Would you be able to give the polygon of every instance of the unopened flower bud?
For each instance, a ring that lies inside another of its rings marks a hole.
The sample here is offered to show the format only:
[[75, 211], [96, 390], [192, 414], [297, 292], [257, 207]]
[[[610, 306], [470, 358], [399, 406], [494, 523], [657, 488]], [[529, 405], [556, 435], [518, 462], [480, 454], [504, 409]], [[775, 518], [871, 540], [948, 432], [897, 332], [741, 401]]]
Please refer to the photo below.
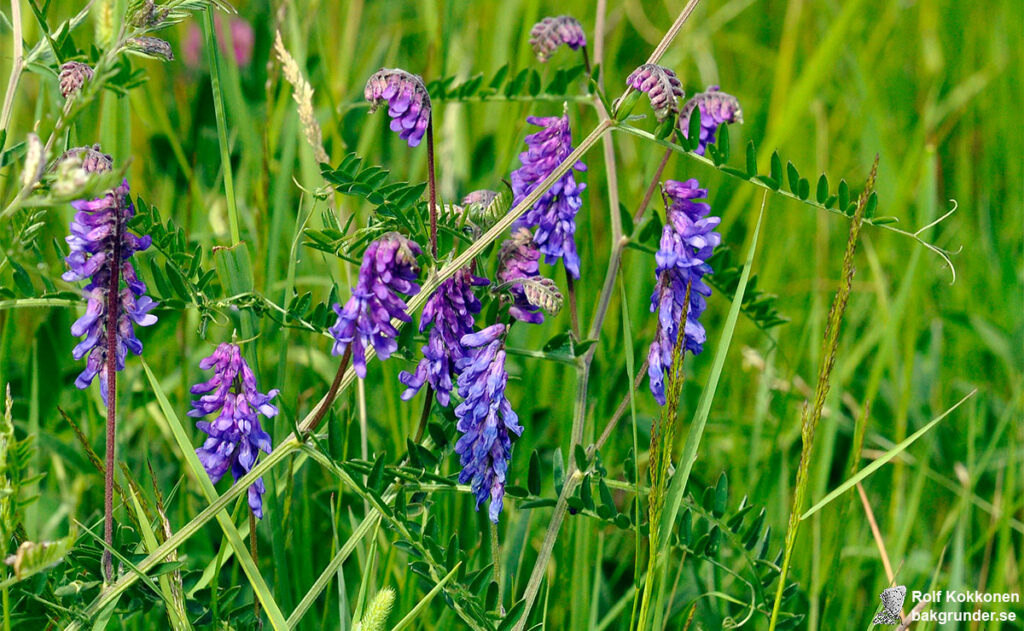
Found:
[[92, 79], [93, 75], [93, 69], [87, 64], [75, 61], [69, 61], [60, 66], [59, 81], [61, 93], [64, 98], [68, 98], [72, 95], [80, 90], [84, 83]]
[[174, 59], [173, 52], [169, 43], [162, 39], [154, 37], [144, 36], [133, 38], [128, 41], [128, 47], [131, 51], [166, 61], [170, 61]]

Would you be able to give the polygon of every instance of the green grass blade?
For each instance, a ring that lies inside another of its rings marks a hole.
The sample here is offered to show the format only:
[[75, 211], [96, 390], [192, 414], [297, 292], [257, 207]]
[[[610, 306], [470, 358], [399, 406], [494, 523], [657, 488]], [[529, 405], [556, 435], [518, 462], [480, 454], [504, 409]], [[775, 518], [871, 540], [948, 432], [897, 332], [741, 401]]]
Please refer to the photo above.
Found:
[[978, 389], [974, 389], [945, 412], [928, 423], [916, 432], [904, 440], [862, 469], [856, 474], [829, 493], [820, 501], [801, 515], [800, 519], [805, 520], [817, 512], [880, 468], [901, 453], [974, 395]]
[[399, 631], [411, 623], [416, 617], [444, 587], [455, 575], [462, 564], [461, 560], [454, 566], [452, 570], [427, 593], [392, 629], [392, 631]]
[[[180, 603], [181, 609], [175, 601], [169, 577], [165, 574], [161, 574], [158, 578], [160, 593], [163, 600], [172, 629], [176, 630], [192, 628], [188, 621], [187, 617], [182, 616], [184, 602]], [[159, 544], [134, 487], [128, 484], [126, 491], [131, 501], [131, 508], [135, 512], [145, 547], [147, 552], [151, 552], [157, 548]]]
[[[222, 509], [216, 517], [238, 559], [273, 627], [277, 631], [286, 631], [288, 627], [286, 620], [252, 558], [244, 540], [231, 519], [226, 509]], [[198, 481], [202, 492], [207, 501], [212, 502], [218, 498], [218, 494], [196, 454], [190, 439], [154, 374], [143, 359], [142, 364], [161, 409], [167, 420], [176, 441], [194, 478]]]

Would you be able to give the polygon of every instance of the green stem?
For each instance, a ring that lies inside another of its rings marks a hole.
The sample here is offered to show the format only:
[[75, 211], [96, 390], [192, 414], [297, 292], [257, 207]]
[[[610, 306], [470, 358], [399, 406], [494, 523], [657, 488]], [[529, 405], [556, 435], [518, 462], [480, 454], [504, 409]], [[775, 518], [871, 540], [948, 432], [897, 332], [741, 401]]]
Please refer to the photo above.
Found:
[[497, 525], [491, 522], [489, 526], [492, 559], [494, 570], [494, 580], [498, 586], [498, 590], [497, 609], [504, 614], [504, 609], [502, 603], [503, 586], [501, 568], [501, 559], [500, 546]]
[[[12, 46], [12, 67], [7, 89], [4, 99], [2, 112], [0, 112], [0, 129], [7, 133], [12, 111], [14, 98], [23, 68], [23, 45], [20, 0], [11, 0]], [[0, 144], [0, 152], [5, 147], [7, 134], [5, 133]]]
[[225, 186], [225, 192], [227, 200], [231, 245], [237, 245], [240, 241], [240, 233], [238, 213], [235, 195], [228, 140], [225, 108], [220, 83], [219, 55], [216, 40], [212, 7], [208, 7], [203, 14], [203, 26], [206, 48], [209, 62], [212, 93]]

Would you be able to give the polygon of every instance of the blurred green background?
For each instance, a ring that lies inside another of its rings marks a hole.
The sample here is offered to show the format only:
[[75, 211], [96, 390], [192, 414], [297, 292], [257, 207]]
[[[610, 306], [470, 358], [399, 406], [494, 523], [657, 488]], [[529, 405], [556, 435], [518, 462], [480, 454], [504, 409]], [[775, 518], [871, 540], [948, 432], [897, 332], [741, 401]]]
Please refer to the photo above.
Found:
[[[807, 175], [825, 172], [859, 190], [877, 153], [879, 210], [912, 233], [957, 206], [957, 211], [921, 236], [955, 254], [956, 280], [941, 259], [906, 237], [866, 225], [833, 383], [813, 456], [808, 505], [845, 480], [855, 418], [871, 403], [863, 466], [977, 388], [977, 395], [865, 483], [864, 489], [897, 579], [909, 589], [974, 589], [1021, 592], [1024, 569], [1024, 359], [1024, 135], [1020, 121], [1024, 7], [1019, 1], [702, 2], [660, 62], [676, 71], [689, 95], [716, 83], [741, 101], [745, 123], [730, 129], [735, 163], [749, 138], [757, 141], [762, 169], [775, 148]], [[252, 28], [251, 58], [221, 64], [236, 193], [260, 293], [284, 306], [292, 259], [295, 289], [322, 303], [336, 284], [345, 297], [350, 270], [341, 261], [301, 245], [298, 226], [320, 227], [323, 204], [312, 207], [322, 181], [272, 49], [275, 28], [310, 80], [327, 152], [335, 165], [351, 150], [415, 183], [426, 178], [426, 151], [410, 149], [361, 103], [364, 80], [381, 66], [404, 68], [427, 79], [536, 67], [546, 76], [579, 60], [562, 48], [545, 69], [534, 59], [528, 43], [530, 26], [546, 15], [571, 14], [584, 24], [595, 61], [595, 3], [423, 1], [238, 3], [239, 17]], [[778, 543], [785, 531], [800, 448], [799, 411], [814, 383], [827, 311], [839, 280], [848, 221], [791, 200], [770, 196], [753, 271], [758, 289], [776, 294], [787, 324], [763, 332], [741, 315], [691, 481], [694, 496], [727, 472], [734, 505], [743, 494], [766, 511]], [[169, 31], [176, 61], [132, 60], [145, 82], [122, 96], [108, 91], [76, 121], [70, 144], [100, 143], [119, 163], [130, 159], [131, 191], [183, 227], [205, 250], [228, 243], [223, 177], [206, 59], [191, 19]], [[73, 519], [91, 524], [101, 513], [103, 486], [56, 407], [76, 418], [101, 454], [103, 408], [97, 392], [72, 387], [81, 365], [71, 360], [73, 309], [8, 308], [0, 301], [0, 377], [13, 388], [17, 430], [38, 434], [39, 501], [27, 508], [26, 531], [33, 540], [63, 536]], [[836, 502], [802, 524], [791, 575], [802, 588], [793, 610], [808, 614], [803, 629], [867, 628], [887, 580], [863, 505], [855, 501], [842, 523]], [[279, 537], [288, 555], [262, 559], [263, 572], [286, 613], [301, 597], [363, 509], [358, 499], [309, 462], [274, 470], [262, 546]], [[633, 534], [580, 517], [567, 518], [549, 572], [550, 595], [539, 600], [549, 629], [628, 628], [629, 610], [613, 610], [633, 579]], [[448, 200], [479, 188], [498, 188], [518, 162], [529, 115], [557, 115], [563, 103], [551, 99], [435, 104], [439, 191]], [[614, 297], [593, 364], [585, 432], [593, 439], [628, 391], [624, 344], [644, 357], [656, 323], [648, 309], [654, 262], [649, 254], [629, 248], [621, 267], [634, 339], [624, 337], [619, 296]], [[548, 473], [555, 449], [568, 450], [575, 368], [519, 355], [511, 359], [509, 396], [526, 430], [516, 446], [509, 478], [523, 485], [529, 454], [537, 448]], [[326, 337], [281, 327], [264, 316], [254, 350], [262, 386], [282, 389], [282, 413], [267, 428], [280, 441], [321, 396], [335, 369]], [[421, 398], [402, 404], [396, 374], [414, 364], [398, 358], [371, 366], [366, 386], [366, 433], [362, 433], [354, 388], [330, 424], [337, 456], [401, 452], [419, 417]], [[120, 452], [130, 470], [168, 493], [184, 476], [180, 457], [137, 360], [130, 360], [122, 380]], [[147, 360], [181, 414], [188, 408], [187, 387], [201, 377], [195, 364], [232, 333], [228, 311], [201, 334], [195, 309], [162, 309], [158, 325], [140, 332]], [[685, 3], [679, 0], [608, 2], [601, 66], [610, 96], [618, 95], [629, 72], [644, 61]], [[583, 323], [591, 320], [610, 250], [605, 164], [597, 148], [586, 155], [588, 186], [576, 233], [582, 259], [579, 301]], [[747, 248], [763, 191], [681, 155], [670, 158], [665, 178], [698, 177], [722, 223], [723, 240], [739, 254]], [[521, 510], [509, 500], [501, 524], [510, 599], [524, 583], [548, 521], [549, 509]], [[62, 104], [54, 73], [31, 67], [16, 91], [9, 145], [37, 126], [48, 133]], [[721, 571], [683, 566], [678, 611], [697, 598], [695, 624], [714, 629], [743, 608], [704, 594], [722, 590], [742, 600], [747, 596]], [[47, 277], [65, 290], [59, 254], [71, 209], [53, 208], [37, 248], [21, 251], [1, 236], [5, 249], [41, 289]], [[634, 210], [663, 154], [661, 148], [616, 132], [617, 177], [623, 205]], [[730, 300], [716, 292], [705, 315], [707, 351], [688, 362], [679, 445], [705, 382]], [[487, 550], [485, 522], [465, 495], [437, 494], [434, 507], [444, 533], [461, 532], [464, 547]], [[395, 586], [402, 616], [424, 595], [404, 555], [384, 537], [370, 584]], [[568, 327], [567, 312], [536, 327], [516, 327], [509, 345], [531, 352]], [[182, 548], [189, 566], [201, 569], [216, 554], [220, 530], [212, 523]], [[186, 477], [167, 511], [175, 530], [204, 505], [195, 484]], [[345, 628], [336, 590], [326, 591], [302, 628]], [[624, 421], [601, 455], [612, 476], [620, 477], [633, 437]], [[644, 382], [637, 401], [639, 442], [644, 447], [658, 409]], [[577, 142], [598, 122], [593, 106], [574, 102], [568, 108]], [[461, 628], [455, 615], [438, 599], [416, 628]], [[348, 600], [355, 598], [368, 553], [365, 542], [344, 570]], [[373, 208], [338, 196], [339, 214], [364, 222]], [[7, 165], [0, 186], [5, 204], [17, 191], [19, 167]], [[9, 74], [10, 28], [2, 24], [0, 77]], [[144, 628], [163, 619], [158, 611], [126, 618], [124, 628]], [[49, 8], [51, 26], [80, 8], [62, 1]], [[74, 32], [75, 43], [86, 49], [95, 36], [92, 22]], [[16, 292], [11, 267], [0, 266], [0, 283]], [[39, 41], [39, 27], [25, 17], [25, 41]], [[220, 583], [246, 583], [237, 569]], [[748, 628], [768, 628], [759, 613]], [[249, 36], [238, 26], [236, 47]]]

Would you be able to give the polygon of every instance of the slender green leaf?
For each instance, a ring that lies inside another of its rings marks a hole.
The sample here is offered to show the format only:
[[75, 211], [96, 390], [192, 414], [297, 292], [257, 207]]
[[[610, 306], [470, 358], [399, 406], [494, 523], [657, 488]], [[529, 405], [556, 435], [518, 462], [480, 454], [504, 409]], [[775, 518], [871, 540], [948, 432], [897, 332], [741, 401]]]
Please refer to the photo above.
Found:
[[846, 492], [904, 451], [941, 421], [974, 395], [978, 391], [975, 388], [945, 412], [928, 423], [920, 429], [880, 456], [828, 494], [821, 500], [801, 515], [800, 519], [805, 520]]

